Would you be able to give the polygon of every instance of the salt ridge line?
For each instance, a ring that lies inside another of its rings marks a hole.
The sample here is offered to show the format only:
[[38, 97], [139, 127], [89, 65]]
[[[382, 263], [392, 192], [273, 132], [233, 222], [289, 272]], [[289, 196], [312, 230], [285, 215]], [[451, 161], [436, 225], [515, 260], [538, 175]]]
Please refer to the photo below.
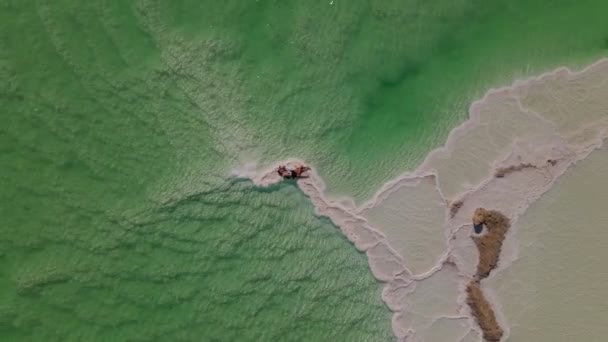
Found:
[[[404, 298], [415, 290], [411, 285], [430, 277], [442, 269], [450, 256], [450, 250], [446, 251], [445, 256], [433, 268], [421, 275], [413, 276], [400, 256], [390, 246], [384, 234], [367, 224], [367, 220], [359, 216], [350, 209], [327, 199], [323, 194], [324, 186], [318, 175], [313, 171], [310, 178], [298, 180], [298, 184], [301, 189], [311, 200], [318, 215], [329, 217], [332, 222], [342, 230], [349, 239], [361, 251], [366, 252], [372, 272], [377, 279], [385, 283], [382, 299], [393, 312], [393, 333], [402, 340], [413, 335], [416, 331], [409, 329], [405, 331], [396, 331], [394, 327], [400, 325], [396, 321], [396, 315], [406, 309], [403, 305], [402, 297]], [[267, 187], [283, 180], [276, 173], [275, 169], [271, 167], [252, 179], [255, 185]], [[353, 231], [357, 228], [348, 225], [353, 222], [362, 223], [373, 235], [373, 241], [364, 244], [359, 240], [359, 236], [351, 234], [350, 227]], [[377, 253], [385, 252], [384, 259], [391, 261], [391, 267], [387, 270], [377, 265], [378, 259], [373, 249], [379, 245], [386, 249]], [[466, 307], [464, 287], [460, 286], [459, 291], [460, 295], [456, 303], [461, 309]], [[344, 218], [330, 212], [336, 209], [350, 217]], [[460, 310], [465, 312], [455, 317], [473, 319], [465, 310]], [[289, 159], [288, 162], [302, 162], [296, 159]]]
[[[580, 75], [599, 65], [608, 64], [608, 58], [603, 58], [579, 71], [573, 72], [567, 67], [560, 67], [554, 70], [535, 77], [531, 77], [525, 80], [515, 80], [512, 85], [496, 88], [490, 88], [486, 93], [482, 99], [476, 100], [471, 104], [469, 112], [470, 114], [468, 119], [451, 130], [444, 145], [429, 152], [421, 164], [415, 171], [411, 172], [407, 171], [388, 181], [367, 201], [360, 206], [361, 208], [372, 207], [378, 202], [378, 197], [391, 188], [397, 185], [401, 180], [420, 178], [427, 176], [438, 176], [428, 165], [436, 155], [442, 152], [454, 152], [450, 149], [455, 140], [464, 136], [479, 123], [479, 112], [475, 110], [485, 103], [492, 96], [498, 95], [501, 93], [512, 91], [535, 82], [545, 81], [553, 77], [565, 73], [570, 76]], [[554, 122], [533, 111], [530, 111], [549, 124]], [[441, 189], [437, 189], [441, 194]], [[524, 108], [527, 112], [529, 110]]]
[[[319, 201], [320, 195], [322, 191], [319, 188], [315, 187], [318, 191], [312, 191], [312, 192], [308, 189], [310, 191], [305, 191], [311, 198], [316, 199], [314, 203], [316, 207], [320, 207]], [[434, 273], [442, 267], [443, 260], [437, 267], [432, 270], [430, 270], [428, 276]], [[392, 305], [390, 305], [393, 310], [399, 311], [399, 309], [404, 309], [400, 306], [395, 307]], [[385, 295], [384, 298], [387, 302], [388, 305], [393, 301]], [[415, 280], [420, 280], [427, 277], [427, 275], [420, 277], [415, 277]], [[327, 213], [319, 212], [320, 214], [331, 215], [333, 219], [336, 216]], [[338, 221], [334, 220], [336, 224], [343, 227], [344, 225]], [[328, 209], [332, 209], [332, 206], [329, 206], [329, 202], [321, 201], [326, 203]], [[409, 283], [401, 284], [401, 287], [408, 287]], [[451, 248], [449, 248], [447, 253], [449, 253]], [[309, 184], [314, 185], [314, 182]], [[388, 282], [393, 283], [392, 280]], [[361, 249], [365, 249], [364, 247]], [[411, 290], [407, 292], [411, 292]], [[458, 301], [461, 302], [461, 300]], [[441, 258], [444, 259], [446, 258]], [[372, 265], [373, 267], [373, 262]]]
[[[328, 217], [334, 224], [340, 228], [350, 241], [354, 243], [357, 249], [361, 251], [368, 251], [378, 247], [384, 247], [389, 256], [396, 261], [402, 261], [398, 254], [390, 248], [388, 244], [381, 244], [385, 238], [385, 235], [368, 224], [366, 219], [356, 214], [351, 207], [348, 207], [341, 203], [327, 199], [323, 194], [325, 186], [322, 180], [313, 168], [309, 171], [310, 177], [305, 179], [300, 179], [297, 181], [300, 188], [311, 200], [317, 215]], [[244, 168], [233, 170], [233, 176], [251, 179], [256, 186], [267, 187], [277, 183], [283, 180], [276, 172], [276, 167], [267, 168], [260, 172], [255, 172], [255, 164], [249, 164]], [[389, 281], [394, 275], [390, 277], [384, 275], [370, 263], [374, 276], [381, 281]], [[288, 163], [303, 163], [302, 161], [294, 158], [282, 161], [283, 164]], [[398, 274], [410, 274], [409, 270], [404, 267]], [[367, 236], [368, 241], [361, 241]], [[358, 230], [358, 235], [353, 232]], [[402, 262], [399, 263], [404, 266]]]
[[[342, 205], [327, 199], [323, 194], [325, 188], [321, 179], [315, 173], [309, 180], [300, 180], [299, 184], [303, 191], [311, 198], [318, 214], [329, 217], [338, 226], [342, 229], [350, 240], [361, 250], [367, 251], [372, 271], [377, 278], [387, 282], [382, 297], [393, 311], [398, 311], [403, 308], [392, 300], [388, 292], [408, 288], [412, 282], [427, 278], [441, 269], [451, 256], [453, 245], [448, 240], [446, 253], [433, 268], [423, 274], [413, 277], [398, 254], [389, 245], [385, 235], [367, 224], [365, 219], [358, 215], [364, 208], [374, 207], [392, 192], [398, 189], [403, 181], [419, 179], [430, 176], [437, 176], [436, 170], [424, 173], [424, 168], [434, 156], [445, 150], [449, 150], [455, 140], [465, 135], [479, 123], [479, 113], [475, 109], [482, 105], [490, 96], [504, 92], [508, 95], [510, 91], [539, 80], [543, 80], [566, 73], [570, 76], [580, 74], [601, 63], [605, 63], [605, 58], [577, 73], [572, 73], [566, 68], [560, 68], [553, 72], [533, 78], [525, 82], [515, 82], [513, 86], [489, 91], [483, 99], [473, 103], [470, 112], [471, 118], [452, 131], [445, 146], [431, 152], [419, 168], [413, 173], [406, 172], [392, 181], [384, 185], [371, 200], [364, 204], [359, 209]], [[515, 218], [526, 209], [529, 204], [542, 195], [569, 166], [577, 161], [585, 158], [591, 151], [600, 146], [606, 135], [605, 129], [596, 139], [584, 145], [584, 150], [569, 156], [557, 174], [548, 173], [550, 181], [546, 185], [537, 190], [533, 197], [518, 206], [517, 210], [509, 215]], [[246, 178], [252, 178], [257, 185], [267, 186], [281, 180], [277, 175], [273, 176], [273, 170], [268, 170], [261, 173], [250, 173]], [[353, 226], [349, 231], [348, 223], [354, 223], [363, 224], [363, 230], [371, 233], [371, 244], [361, 244]], [[463, 193], [460, 197], [468, 197], [472, 196], [494, 181], [493, 177], [488, 177], [477, 186]], [[381, 267], [375, 267], [375, 258], [391, 259], [392, 266], [382, 271], [393, 271], [393, 275], [382, 274]], [[372, 249], [382, 244], [384, 255], [369, 255], [374, 253]], [[468, 225], [461, 224], [448, 235], [453, 236], [458, 230]], [[530, 110], [525, 109], [518, 100], [519, 105], [526, 114], [537, 114]], [[393, 331], [399, 336], [404, 337], [409, 335], [409, 330], [404, 336], [403, 332]], [[441, 197], [445, 200], [438, 183], [436, 187]], [[509, 152], [502, 160], [503, 162], [509, 158]], [[496, 159], [493, 166], [501, 162]], [[553, 123], [548, 119], [543, 121], [547, 123]], [[450, 209], [446, 207], [446, 215]], [[394, 323], [394, 330], [397, 328]], [[586, 127], [582, 127], [579, 132]], [[394, 267], [396, 262], [398, 266]]]

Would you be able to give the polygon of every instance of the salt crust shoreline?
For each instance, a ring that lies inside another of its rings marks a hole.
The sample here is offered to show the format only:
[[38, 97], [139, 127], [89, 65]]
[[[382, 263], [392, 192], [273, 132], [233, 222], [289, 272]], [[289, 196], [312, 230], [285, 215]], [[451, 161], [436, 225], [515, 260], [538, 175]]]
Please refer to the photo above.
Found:
[[[481, 124], [481, 108], [497, 98], [521, 96], [521, 91], [546, 82], [556, 82], [561, 79], [581, 77], [593, 69], [608, 69], [608, 58], [604, 58], [581, 70], [574, 72], [565, 67], [525, 80], [517, 80], [510, 86], [489, 90], [482, 99], [471, 103], [469, 119], [450, 131], [445, 145], [430, 152], [420, 166], [414, 172], [405, 172], [382, 186], [370, 199], [357, 208], [350, 198], [328, 198], [325, 193], [325, 184], [313, 168], [309, 178], [297, 180], [297, 184], [310, 199], [318, 215], [330, 218], [355, 245], [357, 249], [367, 254], [372, 272], [378, 280], [385, 283], [382, 298], [393, 313], [393, 332], [401, 342], [414, 338], [416, 331], [403, 322], [408, 310], [403, 304], [404, 300], [415, 288], [415, 283], [429, 278], [438, 272], [446, 265], [456, 265], [463, 278], [462, 285], [459, 289], [460, 295], [457, 300], [458, 315], [436, 317], [435, 321], [441, 319], [467, 319], [471, 330], [481, 333], [466, 302], [466, 279], [473, 275], [476, 265], [467, 265], [460, 256], [454, 241], [461, 238], [463, 228], [469, 228], [473, 208], [467, 205], [484, 200], [484, 190], [489, 193], [497, 181], [515, 183], [519, 181], [542, 185], [529, 190], [523, 197], [502, 204], [507, 208], [493, 207], [494, 203], [488, 203], [484, 206], [499, 210], [514, 224], [527, 208], [552, 186], [556, 179], [577, 162], [585, 158], [594, 150], [601, 147], [608, 134], [608, 120], [586, 122], [577, 130], [567, 134], [574, 137], [567, 143], [568, 151], [549, 152], [557, 155], [543, 155], [545, 162], [514, 159], [514, 153], [496, 155], [491, 168], [482, 180], [473, 186], [446, 194], [441, 187], [441, 176], [436, 167], [437, 160], [451, 157], [458, 143], [477, 126]], [[447, 249], [432, 268], [418, 274], [413, 274], [382, 231], [371, 225], [364, 215], [364, 211], [381, 205], [382, 201], [408, 183], [425, 178], [433, 179], [437, 192], [445, 202], [446, 238]], [[260, 171], [254, 163], [233, 170], [232, 176], [251, 179], [256, 186], [267, 187], [282, 180], [275, 172], [276, 164], [290, 162], [303, 162], [295, 157], [278, 162]], [[557, 132], [558, 124], [530, 109], [523, 106], [518, 97], [517, 102], [522, 112], [553, 127], [555, 135], [562, 139], [562, 134]], [[509, 336], [509, 329], [500, 311], [500, 303], [492, 303], [491, 292], [489, 300], [497, 315], [499, 325], [505, 329], [504, 340]], [[596, 130], [590, 137], [587, 131], [592, 129]], [[506, 266], [499, 265], [497, 271]], [[517, 167], [526, 164], [525, 168]], [[505, 173], [499, 171], [510, 170]]]

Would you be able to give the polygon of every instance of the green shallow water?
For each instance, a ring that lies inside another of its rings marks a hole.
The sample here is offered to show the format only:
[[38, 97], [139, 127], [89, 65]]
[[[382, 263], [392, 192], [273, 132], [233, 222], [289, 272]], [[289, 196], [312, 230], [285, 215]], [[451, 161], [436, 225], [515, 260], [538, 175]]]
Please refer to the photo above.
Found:
[[357, 252], [328, 221], [316, 217], [306, 199], [290, 184], [263, 190], [226, 177], [231, 169], [248, 161], [270, 161], [290, 156], [304, 157], [315, 164], [333, 192], [364, 198], [386, 179], [418, 163], [428, 150], [442, 142], [450, 128], [466, 117], [467, 104], [490, 86], [508, 83], [513, 77], [538, 73], [558, 65], [586, 63], [608, 52], [607, 4], [602, 1], [513, 1], [508, 3], [473, 1], [352, 1], [316, 2], [276, 1], [0, 1], [0, 293], [0, 339], [5, 340], [230, 340], [390, 341], [390, 314], [380, 300], [380, 286], [369, 272], [364, 255]]

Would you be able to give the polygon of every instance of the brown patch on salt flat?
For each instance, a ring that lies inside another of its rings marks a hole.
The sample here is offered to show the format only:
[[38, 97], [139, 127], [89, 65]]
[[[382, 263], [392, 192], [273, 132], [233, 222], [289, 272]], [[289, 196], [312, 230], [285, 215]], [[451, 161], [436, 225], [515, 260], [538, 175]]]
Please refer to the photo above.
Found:
[[502, 178], [511, 173], [515, 172], [520, 171], [527, 168], [536, 168], [536, 166], [532, 164], [528, 163], [521, 163], [523, 164], [515, 165], [503, 168], [499, 168], [497, 169], [495, 174], [495, 178]]
[[480, 281], [488, 276], [493, 269], [497, 266], [503, 242], [510, 225], [509, 219], [501, 213], [497, 211], [479, 208], [474, 211], [473, 220], [474, 225], [484, 224], [487, 229], [486, 233], [480, 236], [474, 236], [473, 239], [479, 251], [479, 259], [475, 279], [472, 279], [467, 286], [467, 302], [477, 323], [482, 330], [484, 339], [488, 341], [499, 341], [503, 335], [503, 331], [496, 320], [494, 312], [489, 302], [486, 300], [480, 287]]
[[478, 281], [471, 281], [467, 286], [467, 302], [475, 318], [483, 333], [483, 338], [487, 341], [495, 342], [500, 341], [503, 335], [503, 331], [496, 320], [494, 312], [489, 302], [485, 298], [481, 289]]
[[[531, 168], [537, 168], [539, 167], [535, 165], [530, 163], [522, 163], [522, 164], [510, 166], [509, 167], [501, 168], [496, 169], [495, 175], [495, 178], [503, 178], [507, 175], [514, 172], [520, 171], [524, 169]], [[551, 166], [555, 166], [557, 164], [558, 160], [552, 159], [548, 159], [547, 164]]]
[[477, 274], [478, 279], [486, 278], [497, 265], [503, 241], [510, 226], [510, 222], [504, 215], [497, 211], [489, 211], [479, 207], [475, 212], [473, 219], [474, 224], [483, 224], [487, 227], [487, 231], [484, 235], [478, 236], [474, 236], [473, 239], [479, 251], [479, 259], [477, 269]]
[[463, 205], [465, 201], [459, 200], [458, 201], [454, 201], [450, 206], [450, 218], [453, 218]]

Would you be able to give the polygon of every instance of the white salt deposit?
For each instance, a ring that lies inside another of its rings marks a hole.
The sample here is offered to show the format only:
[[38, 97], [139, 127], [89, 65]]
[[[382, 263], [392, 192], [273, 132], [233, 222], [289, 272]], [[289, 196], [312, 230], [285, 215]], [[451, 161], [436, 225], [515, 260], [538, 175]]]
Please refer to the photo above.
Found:
[[[529, 206], [551, 188], [557, 179], [579, 161], [601, 146], [608, 133], [608, 60], [604, 59], [575, 74], [565, 68], [525, 81], [517, 81], [512, 86], [489, 91], [483, 99], [472, 104], [469, 119], [451, 132], [445, 146], [431, 152], [418, 169], [404, 174], [384, 186], [367, 202], [356, 208], [347, 201], [325, 198], [323, 181], [313, 171], [310, 178], [298, 180], [298, 184], [304, 193], [309, 196], [319, 215], [329, 217], [360, 250], [366, 252], [374, 275], [386, 284], [382, 297], [393, 312], [393, 331], [400, 340], [417, 341], [479, 341], [480, 335], [464, 301], [464, 284], [475, 271], [478, 253], [471, 239], [471, 215], [476, 207], [499, 210], [513, 221], [513, 227], [507, 236], [498, 269], [491, 274], [491, 284], [483, 286], [502, 326], [507, 333], [503, 340], [512, 336], [514, 341], [536, 340], [526, 327], [537, 307], [547, 306], [545, 291], [556, 291], [543, 276], [534, 276], [531, 267], [543, 267], [552, 262], [543, 252], [531, 247], [535, 243], [557, 249], [566, 248], [563, 244], [542, 243], [542, 238], [553, 238], [537, 229], [550, 230], [537, 220], [546, 220], [549, 214], [569, 215], [566, 207], [548, 207], [540, 214], [525, 214]], [[238, 176], [250, 178], [259, 186], [267, 186], [280, 181], [273, 168], [254, 172], [251, 167], [234, 172]], [[535, 333], [540, 334], [552, 324], [559, 324], [559, 319], [536, 319]], [[592, 308], [603, 304], [602, 318], [608, 313], [608, 302], [605, 296], [585, 304]], [[567, 278], [575, 289], [579, 282], [590, 278], [572, 276]], [[592, 219], [593, 225], [586, 227], [589, 234], [601, 228], [597, 220]], [[605, 271], [602, 277], [592, 277], [604, 284], [608, 284], [608, 275]], [[533, 231], [524, 239], [517, 238], [523, 229]], [[607, 186], [592, 196], [607, 196]], [[606, 209], [587, 213], [604, 217]], [[567, 192], [554, 190], [565, 198], [574, 198]], [[564, 335], [555, 334], [551, 341], [564, 340]], [[451, 211], [451, 205], [460, 201], [462, 206]], [[573, 185], [572, 191], [582, 198], [591, 194], [577, 193]], [[575, 306], [577, 302], [573, 299], [562, 303]], [[526, 285], [530, 281], [537, 285], [529, 290]], [[525, 225], [518, 222], [521, 215], [525, 215]], [[585, 223], [563, 219], [572, 225]], [[607, 285], [595, 285], [605, 293]], [[569, 239], [576, 239], [575, 235], [563, 233]], [[573, 262], [567, 265], [574, 268], [581, 266]], [[586, 247], [577, 253], [589, 253]], [[586, 258], [574, 258], [582, 262]]]

